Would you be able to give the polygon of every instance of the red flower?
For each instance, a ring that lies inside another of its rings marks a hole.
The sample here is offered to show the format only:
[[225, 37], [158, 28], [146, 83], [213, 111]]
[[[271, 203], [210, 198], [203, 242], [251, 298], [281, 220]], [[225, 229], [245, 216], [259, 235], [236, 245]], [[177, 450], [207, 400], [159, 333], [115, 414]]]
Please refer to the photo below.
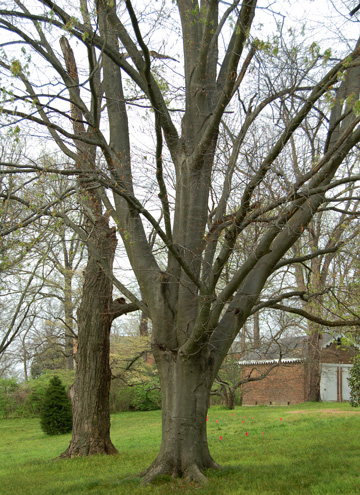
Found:
[[249, 433], [245, 432], [245, 435], [248, 436], [248, 434]]
[[222, 436], [220, 436], [219, 439], [222, 440]]
[[280, 421], [282, 421], [282, 418], [280, 418]]
[[218, 423], [218, 420], [216, 420], [216, 423]]

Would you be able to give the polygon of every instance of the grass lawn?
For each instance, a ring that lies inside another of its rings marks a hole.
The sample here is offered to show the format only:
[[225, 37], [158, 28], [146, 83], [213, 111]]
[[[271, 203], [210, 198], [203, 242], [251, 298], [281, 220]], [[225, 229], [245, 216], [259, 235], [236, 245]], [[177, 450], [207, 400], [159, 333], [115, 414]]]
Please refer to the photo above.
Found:
[[48, 437], [41, 431], [38, 419], [0, 420], [0, 495], [58, 495], [67, 494], [78, 495], [88, 493], [96, 495], [180, 494], [189, 493], [212, 495], [233, 494], [256, 495], [307, 494], [311, 495], [330, 494], [360, 494], [360, 412], [346, 404], [303, 404], [291, 407], [240, 407], [231, 412], [218, 407], [209, 410], [208, 431], [210, 449], [216, 461], [224, 467], [222, 471], [208, 471], [209, 484], [205, 486], [190, 485], [179, 479], [164, 478], [148, 486], [142, 486], [137, 473], [145, 469], [157, 454], [160, 443], [160, 412], [120, 413], [112, 416], [112, 439], [120, 454], [112, 457], [100, 456], [69, 460], [52, 460], [67, 448], [71, 435]]

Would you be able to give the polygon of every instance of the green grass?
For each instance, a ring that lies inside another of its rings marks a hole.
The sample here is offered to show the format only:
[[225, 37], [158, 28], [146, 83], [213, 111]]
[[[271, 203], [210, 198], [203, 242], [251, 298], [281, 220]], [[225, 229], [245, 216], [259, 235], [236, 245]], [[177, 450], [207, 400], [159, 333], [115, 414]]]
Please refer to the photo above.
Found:
[[[261, 495], [304, 494], [308, 495], [337, 494], [360, 494], [360, 412], [346, 404], [303, 404], [291, 407], [271, 407], [237, 408], [233, 413], [218, 407], [209, 410], [208, 433], [210, 449], [216, 461], [224, 467], [222, 471], [208, 471], [209, 484], [205, 486], [190, 485], [181, 480], [161, 479], [148, 486], [142, 486], [137, 473], [146, 468], [156, 456], [160, 443], [160, 412], [121, 413], [112, 416], [112, 440], [121, 453], [112, 457], [100, 456], [69, 460], [52, 460], [68, 446], [70, 435], [51, 437], [45, 435], [41, 430], [37, 419], [0, 420], [0, 495], [59, 495], [66, 494], [79, 495], [87, 493], [98, 495], [178, 494], [219, 495], [232, 494]], [[321, 411], [337, 409], [335, 414]]]

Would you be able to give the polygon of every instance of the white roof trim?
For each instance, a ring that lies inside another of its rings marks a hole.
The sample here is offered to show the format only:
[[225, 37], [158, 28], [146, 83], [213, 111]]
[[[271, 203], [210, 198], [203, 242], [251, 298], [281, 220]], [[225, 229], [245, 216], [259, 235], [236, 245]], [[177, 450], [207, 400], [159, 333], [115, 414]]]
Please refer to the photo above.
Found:
[[[338, 338], [342, 338], [343, 337], [349, 341], [349, 339], [345, 334], [341, 333], [335, 336], [331, 336], [333, 337], [326, 343], [322, 343], [321, 348], [321, 349], [325, 349], [329, 347], [332, 344], [336, 342]], [[360, 345], [358, 343], [352, 342], [350, 340], [350, 346], [352, 346], [358, 349], [360, 349]]]
[[278, 363], [282, 364], [297, 363], [304, 362], [306, 358], [287, 358], [279, 360], [281, 359], [255, 360], [248, 360], [244, 361], [240, 360], [238, 361], [239, 365], [246, 365], [267, 364], [273, 364]]

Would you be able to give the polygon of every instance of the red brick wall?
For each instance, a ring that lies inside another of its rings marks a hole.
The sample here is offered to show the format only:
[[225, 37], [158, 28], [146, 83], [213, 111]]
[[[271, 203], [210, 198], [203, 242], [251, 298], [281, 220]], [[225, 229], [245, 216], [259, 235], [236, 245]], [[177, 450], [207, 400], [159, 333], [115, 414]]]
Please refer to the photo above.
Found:
[[320, 362], [324, 363], [345, 364], [350, 364], [353, 357], [357, 354], [357, 350], [353, 347], [344, 346], [340, 345], [340, 346], [335, 343], [333, 343], [326, 348], [321, 350], [320, 357]]
[[[242, 404], [245, 405], [286, 405], [290, 404], [301, 403], [305, 401], [305, 368], [303, 363], [295, 363], [293, 364], [284, 364], [273, 369], [266, 378], [258, 381], [245, 383], [242, 387]], [[243, 372], [242, 376], [244, 377], [254, 370], [250, 376], [255, 377], [267, 371], [270, 365], [254, 365], [242, 367]]]

